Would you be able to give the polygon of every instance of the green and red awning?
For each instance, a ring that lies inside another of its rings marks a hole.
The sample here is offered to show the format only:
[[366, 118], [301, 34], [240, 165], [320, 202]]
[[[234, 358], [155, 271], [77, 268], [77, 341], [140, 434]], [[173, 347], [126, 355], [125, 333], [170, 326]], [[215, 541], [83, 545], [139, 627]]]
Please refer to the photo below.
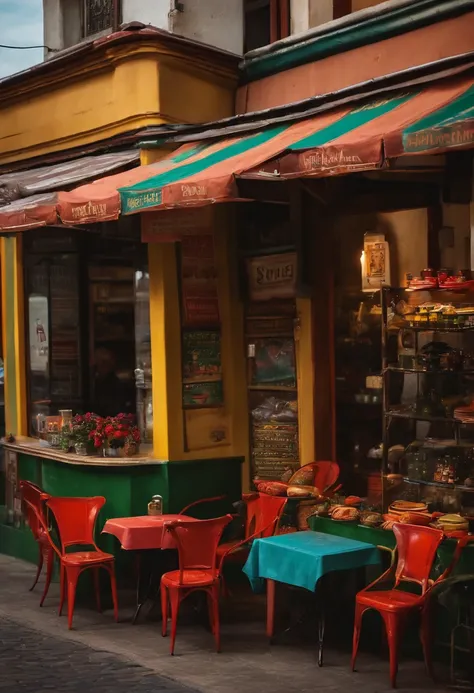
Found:
[[434, 154], [474, 147], [474, 75], [464, 76], [414, 88], [354, 106], [328, 111], [298, 122], [274, 125], [250, 134], [200, 141], [184, 145], [156, 164], [142, 166], [83, 185], [68, 192], [56, 192], [45, 202], [42, 195], [37, 203], [27, 199], [0, 208], [0, 231], [29, 228], [54, 222], [73, 225], [117, 219], [120, 214], [132, 214], [150, 210], [197, 206], [240, 199], [237, 181], [239, 177], [262, 179], [328, 176], [382, 168], [389, 160], [408, 155]]
[[196, 152], [188, 148], [186, 157], [163, 172], [129, 187], [120, 188], [122, 214], [138, 213], [144, 210], [198, 205], [240, 199], [236, 179], [240, 176], [260, 178], [272, 175], [282, 178], [332, 175], [381, 168], [388, 159], [408, 155], [441, 153], [455, 149], [466, 149], [474, 146], [474, 77], [460, 79], [400, 93], [352, 108], [333, 111], [293, 124], [286, 124], [270, 127], [255, 134], [196, 145]]

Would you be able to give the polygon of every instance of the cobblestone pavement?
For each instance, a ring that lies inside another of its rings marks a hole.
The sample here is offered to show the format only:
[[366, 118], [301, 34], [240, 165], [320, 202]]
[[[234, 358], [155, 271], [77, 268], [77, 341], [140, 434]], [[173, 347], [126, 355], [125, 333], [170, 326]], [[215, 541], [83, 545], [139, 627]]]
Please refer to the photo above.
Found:
[[83, 645], [44, 634], [21, 626], [14, 622], [3, 620], [0, 624], [0, 691], [7, 690], [13, 693], [37, 693], [41, 691], [55, 690], [64, 693], [84, 692], [88, 690], [93, 693], [193, 693], [193, 690], [161, 676], [147, 668], [125, 661], [121, 658]]

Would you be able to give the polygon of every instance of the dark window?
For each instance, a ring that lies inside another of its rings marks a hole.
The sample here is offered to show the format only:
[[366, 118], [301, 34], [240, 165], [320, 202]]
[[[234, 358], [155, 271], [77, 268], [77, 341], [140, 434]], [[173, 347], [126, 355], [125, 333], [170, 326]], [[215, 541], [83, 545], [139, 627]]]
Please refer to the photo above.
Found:
[[290, 0], [245, 0], [245, 29], [244, 52], [248, 52], [279, 40], [286, 37], [290, 34], [290, 11], [289, 13]]
[[90, 36], [109, 29], [117, 30], [121, 20], [121, 4], [120, 0], [85, 0], [84, 9], [84, 32], [85, 36]]

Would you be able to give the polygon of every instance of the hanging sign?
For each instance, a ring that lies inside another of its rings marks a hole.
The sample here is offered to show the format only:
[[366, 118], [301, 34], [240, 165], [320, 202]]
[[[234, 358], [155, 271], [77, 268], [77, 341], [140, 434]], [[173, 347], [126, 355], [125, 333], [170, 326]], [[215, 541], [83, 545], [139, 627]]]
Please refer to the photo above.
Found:
[[142, 242], [157, 243], [179, 242], [183, 236], [192, 235], [200, 235], [212, 233], [212, 228], [213, 220], [212, 215], [213, 211], [211, 207], [204, 207], [196, 209], [180, 209], [166, 210], [155, 212], [145, 212], [141, 214], [141, 238]]
[[247, 260], [247, 268], [249, 284], [249, 298], [253, 301], [263, 301], [273, 299], [293, 298], [296, 294], [297, 276], [297, 252], [265, 256], [251, 258]]
[[364, 241], [364, 250], [361, 257], [362, 287], [363, 291], [371, 292], [379, 289], [385, 285], [390, 285], [390, 262], [389, 245], [383, 234], [365, 234]]

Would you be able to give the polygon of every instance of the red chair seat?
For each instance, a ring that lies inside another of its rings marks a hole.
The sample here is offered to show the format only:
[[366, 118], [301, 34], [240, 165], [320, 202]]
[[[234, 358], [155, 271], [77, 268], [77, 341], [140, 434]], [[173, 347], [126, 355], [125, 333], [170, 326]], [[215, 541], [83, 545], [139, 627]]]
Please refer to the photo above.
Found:
[[181, 586], [186, 588], [210, 586], [216, 582], [216, 578], [212, 570], [206, 569], [201, 570], [195, 569], [186, 569], [182, 571], [178, 570], [169, 572], [163, 575], [162, 579], [162, 583], [169, 587], [173, 587], [175, 588]]
[[83, 565], [88, 564], [101, 563], [114, 560], [114, 556], [105, 552], [97, 551], [82, 551], [80, 552], [74, 552], [67, 554], [62, 557], [62, 563], [66, 565]]
[[422, 603], [423, 598], [419, 595], [399, 590], [389, 590], [385, 591], [373, 591], [357, 594], [357, 602], [371, 608], [383, 610], [391, 610], [410, 609], [415, 607], [418, 602]]

